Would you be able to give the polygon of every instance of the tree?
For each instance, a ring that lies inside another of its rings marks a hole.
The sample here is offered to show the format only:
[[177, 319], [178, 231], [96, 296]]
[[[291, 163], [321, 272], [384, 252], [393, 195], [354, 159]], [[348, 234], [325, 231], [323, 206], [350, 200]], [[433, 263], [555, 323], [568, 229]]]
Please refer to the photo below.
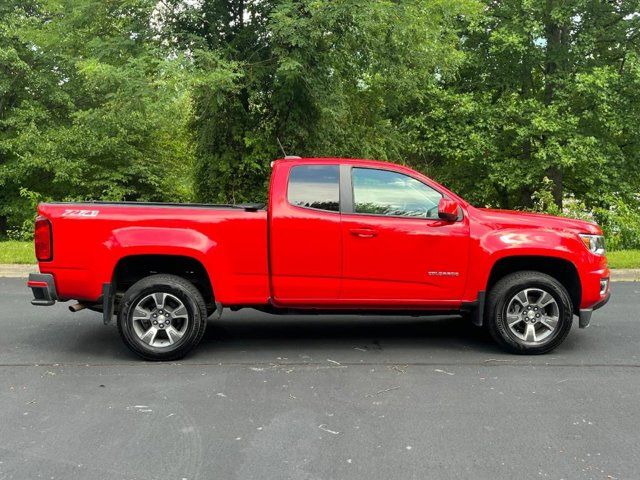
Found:
[[[433, 144], [439, 151], [450, 152], [450, 145], [470, 133], [460, 125], [471, 122], [478, 147], [465, 159], [451, 163], [452, 155], [441, 158], [439, 164], [443, 175], [464, 191], [482, 189], [485, 202], [508, 207], [532, 207], [532, 193], [543, 186], [545, 176], [550, 179], [555, 203], [561, 207], [564, 195], [572, 194], [592, 205], [602, 205], [608, 193], [615, 192], [628, 198], [639, 190], [640, 171], [637, 118], [639, 77], [638, 48], [640, 19], [638, 2], [596, 2], [583, 0], [559, 1], [488, 0], [485, 14], [478, 23], [469, 25], [464, 35], [465, 65], [456, 81], [447, 84], [447, 96], [453, 104], [451, 112], [459, 118], [445, 122], [454, 135], [444, 133]], [[458, 175], [464, 163], [472, 176]]]
[[235, 201], [254, 199], [267, 177], [269, 161], [279, 155], [278, 138], [290, 154], [317, 156], [330, 155], [375, 157], [403, 161], [413, 149], [411, 134], [404, 123], [404, 110], [427, 94], [432, 86], [452, 75], [462, 58], [454, 25], [460, 18], [477, 15], [479, 4], [468, 0], [427, 2], [415, 1], [398, 2], [353, 0], [336, 2], [288, 0], [256, 2], [236, 0], [209, 0], [187, 5], [180, 1], [166, 2], [161, 12], [165, 38], [178, 51], [191, 51], [197, 68], [194, 92], [195, 113], [193, 125], [196, 137], [197, 165], [197, 194], [202, 200]]
[[181, 80], [184, 67], [179, 59], [168, 59], [155, 43], [148, 21], [156, 4], [148, 0], [101, 2], [76, 0], [72, 2], [14, 2], [8, 6], [0, 25], [0, 40], [3, 45], [0, 109], [0, 182], [3, 199], [0, 215], [5, 217], [6, 228], [18, 229], [33, 222], [33, 200], [82, 200], [99, 199], [122, 200], [172, 200], [189, 198], [193, 150], [187, 126], [192, 111], [188, 91]]
[[28, 231], [33, 218], [33, 204], [40, 199], [187, 200], [238, 202], [265, 199], [270, 160], [281, 155], [279, 140], [290, 155], [374, 157], [407, 164], [440, 180], [476, 204], [516, 208], [548, 208], [557, 212], [566, 197], [595, 212], [626, 211], [622, 206], [636, 205], [640, 187], [640, 58], [639, 53], [640, 1], [534, 0], [338, 0], [160, 0], [5, 0], [0, 6], [0, 236], [8, 230]]

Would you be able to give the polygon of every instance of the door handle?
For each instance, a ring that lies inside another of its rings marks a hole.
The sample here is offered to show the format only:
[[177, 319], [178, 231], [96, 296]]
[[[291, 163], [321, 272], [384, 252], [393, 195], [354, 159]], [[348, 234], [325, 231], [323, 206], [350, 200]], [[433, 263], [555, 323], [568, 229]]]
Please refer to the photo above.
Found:
[[363, 238], [371, 238], [376, 237], [377, 233], [376, 231], [372, 229], [362, 228], [353, 228], [355, 229], [350, 229], [350, 233], [355, 236]]

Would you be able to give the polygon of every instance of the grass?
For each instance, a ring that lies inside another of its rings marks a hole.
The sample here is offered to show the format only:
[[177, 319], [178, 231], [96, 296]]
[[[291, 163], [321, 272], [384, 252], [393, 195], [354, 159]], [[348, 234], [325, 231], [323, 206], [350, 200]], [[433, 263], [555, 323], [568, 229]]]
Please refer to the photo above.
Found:
[[[0, 241], [0, 264], [34, 264], [35, 260], [33, 242], [9, 241]], [[620, 251], [613, 251], [607, 252], [608, 263], [610, 268], [640, 268], [640, 250], [622, 250]]]
[[608, 264], [610, 268], [640, 268], [640, 250], [622, 250], [618, 251], [613, 251], [607, 252], [607, 256]]
[[0, 264], [32, 264], [36, 263], [33, 242], [13, 241], [0, 241]]

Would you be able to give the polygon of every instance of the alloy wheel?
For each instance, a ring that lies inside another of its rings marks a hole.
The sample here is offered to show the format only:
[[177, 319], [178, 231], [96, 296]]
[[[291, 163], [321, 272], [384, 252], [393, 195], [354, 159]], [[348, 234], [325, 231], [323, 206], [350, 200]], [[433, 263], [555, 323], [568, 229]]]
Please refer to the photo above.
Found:
[[169, 347], [180, 341], [187, 331], [190, 319], [188, 311], [183, 302], [173, 294], [162, 292], [156, 292], [143, 297], [132, 306], [131, 315], [133, 329], [138, 338], [147, 345], [158, 348]]
[[526, 288], [515, 294], [508, 303], [506, 314], [506, 323], [511, 334], [519, 341], [528, 345], [539, 345], [547, 342], [556, 332], [560, 318], [560, 310], [557, 302], [551, 294], [541, 288]]

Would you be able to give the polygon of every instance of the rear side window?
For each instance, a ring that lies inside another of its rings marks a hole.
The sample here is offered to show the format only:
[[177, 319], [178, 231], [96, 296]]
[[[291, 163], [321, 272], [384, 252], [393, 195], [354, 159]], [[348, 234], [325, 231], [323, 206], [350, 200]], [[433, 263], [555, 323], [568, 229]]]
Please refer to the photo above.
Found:
[[339, 211], [339, 165], [304, 165], [293, 167], [290, 172], [288, 187], [288, 200], [290, 204], [297, 206], [337, 212]]

